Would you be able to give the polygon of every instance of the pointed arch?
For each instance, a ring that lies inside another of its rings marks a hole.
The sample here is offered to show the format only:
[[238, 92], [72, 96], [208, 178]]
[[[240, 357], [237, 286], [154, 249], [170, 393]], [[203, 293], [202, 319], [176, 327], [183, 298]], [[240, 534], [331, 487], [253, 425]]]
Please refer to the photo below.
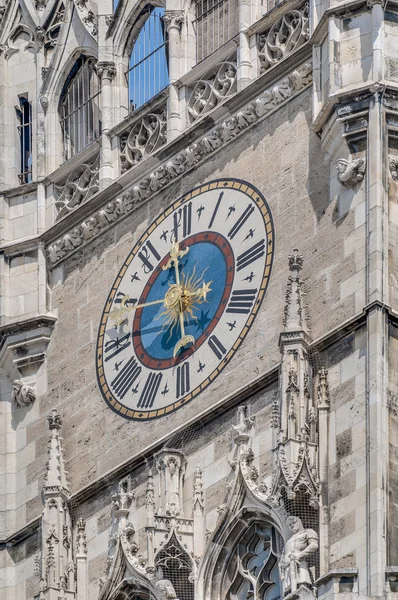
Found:
[[280, 515], [269, 506], [250, 505], [236, 509], [226, 510], [209, 543], [199, 568], [198, 580], [200, 588], [197, 595], [198, 598], [212, 598], [212, 600], [232, 600], [236, 597], [240, 600], [249, 600], [253, 597], [263, 600], [276, 600], [281, 597], [278, 563], [287, 534]]
[[193, 568], [193, 564], [187, 553], [182, 547], [177, 538], [175, 532], [173, 532], [168, 542], [157, 554], [155, 558], [155, 565], [161, 578], [170, 582], [174, 588], [176, 596], [179, 600], [194, 600], [194, 585], [191, 577]]
[[100, 136], [101, 132], [100, 90], [100, 79], [96, 71], [94, 59], [81, 55], [76, 61], [65, 82], [60, 101], [60, 121], [63, 138], [64, 159], [67, 160], [79, 152]]
[[126, 75], [128, 87], [130, 111], [136, 110], [167, 87], [169, 83], [168, 62], [168, 45], [166, 32], [164, 24], [164, 8], [147, 4], [139, 16], [137, 26], [137, 31], [132, 30], [133, 34], [133, 42], [129, 60], [129, 65]]

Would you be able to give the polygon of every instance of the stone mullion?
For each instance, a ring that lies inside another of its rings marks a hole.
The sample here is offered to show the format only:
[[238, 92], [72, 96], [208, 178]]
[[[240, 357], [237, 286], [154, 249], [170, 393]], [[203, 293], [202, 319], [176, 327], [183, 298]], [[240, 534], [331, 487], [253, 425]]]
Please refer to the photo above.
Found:
[[112, 81], [116, 73], [115, 63], [111, 61], [97, 62], [97, 70], [98, 74], [101, 79], [101, 96], [102, 134], [101, 157], [100, 175], [99, 180], [102, 188], [106, 187], [114, 179], [113, 164], [113, 152], [110, 132], [113, 126], [113, 96]]
[[[366, 195], [366, 242], [367, 246], [366, 305], [373, 305], [368, 314], [367, 321], [367, 349], [365, 381], [366, 388], [367, 470], [367, 572], [366, 591], [367, 595], [382, 596], [384, 592], [384, 582], [386, 562], [386, 516], [387, 494], [386, 488], [388, 463], [387, 382], [388, 378], [387, 347], [388, 341], [386, 315], [383, 305], [388, 304], [388, 248], [386, 171], [388, 164], [385, 148], [386, 133], [380, 92], [376, 89], [371, 101], [369, 113], [367, 186]], [[372, 8], [378, 13], [378, 4]], [[377, 55], [374, 63], [379, 62]], [[376, 73], [379, 68], [375, 65]]]
[[252, 67], [250, 41], [249, 36], [245, 32], [251, 24], [251, 0], [239, 0], [238, 10], [239, 36], [237, 83], [238, 91], [246, 87], [252, 81]]
[[179, 134], [181, 130], [181, 109], [179, 95], [179, 90], [176, 84], [181, 75], [181, 51], [182, 47], [181, 40], [181, 28], [184, 21], [184, 12], [179, 10], [175, 11], [165, 11], [164, 20], [168, 34], [169, 79], [168, 98], [168, 117], [167, 140], [170, 141], [176, 138]]

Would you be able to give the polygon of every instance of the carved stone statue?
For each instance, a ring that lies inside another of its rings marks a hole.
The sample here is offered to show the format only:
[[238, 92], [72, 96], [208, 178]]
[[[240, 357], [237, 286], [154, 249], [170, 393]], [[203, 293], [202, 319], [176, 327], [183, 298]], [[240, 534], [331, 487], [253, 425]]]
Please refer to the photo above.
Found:
[[340, 183], [346, 187], [349, 188], [359, 183], [364, 179], [364, 175], [366, 168], [366, 159], [362, 158], [352, 159], [348, 160], [342, 159], [337, 160], [336, 164], [336, 168], [338, 172], [337, 177]]
[[295, 516], [289, 516], [286, 521], [287, 525], [293, 533], [285, 544], [279, 565], [282, 585], [283, 595], [296, 591], [300, 585], [304, 585], [311, 586], [311, 579], [307, 561], [307, 557], [318, 549], [318, 535], [313, 529], [304, 529], [300, 518]]
[[162, 579], [156, 582], [155, 587], [159, 600], [178, 600], [173, 584], [169, 580], [165, 579]]
[[11, 395], [11, 399], [15, 402], [17, 407], [19, 408], [27, 406], [35, 401], [36, 397], [36, 390], [30, 386], [25, 384], [20, 380], [15, 380], [13, 383], [13, 390]]

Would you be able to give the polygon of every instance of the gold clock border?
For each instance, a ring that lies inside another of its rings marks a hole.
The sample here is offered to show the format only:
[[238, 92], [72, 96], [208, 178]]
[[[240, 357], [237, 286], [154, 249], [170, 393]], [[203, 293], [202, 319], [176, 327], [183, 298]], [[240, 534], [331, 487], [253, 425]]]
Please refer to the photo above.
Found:
[[[145, 421], [168, 415], [187, 404], [210, 384], [226, 366], [242, 343], [248, 332], [262, 303], [268, 284], [272, 269], [275, 241], [275, 236], [272, 215], [267, 202], [262, 193], [254, 186], [247, 181], [231, 178], [226, 178], [211, 181], [194, 188], [182, 196], [173, 203], [151, 224], [140, 238], [124, 262], [108, 296], [102, 316], [96, 345], [97, 365], [97, 380], [102, 394], [109, 407], [115, 412], [130, 420]], [[214, 371], [198, 386], [191, 392], [179, 400], [163, 408], [150, 411], [139, 411], [128, 408], [115, 399], [109, 388], [104, 374], [103, 361], [103, 343], [105, 334], [106, 324], [115, 294], [124, 276], [134, 257], [151, 234], [169, 215], [192, 198], [210, 190], [219, 188], [239, 190], [254, 200], [259, 207], [263, 215], [267, 234], [267, 244], [265, 270], [256, 303], [245, 325], [233, 346]], [[100, 349], [101, 355], [97, 356]]]

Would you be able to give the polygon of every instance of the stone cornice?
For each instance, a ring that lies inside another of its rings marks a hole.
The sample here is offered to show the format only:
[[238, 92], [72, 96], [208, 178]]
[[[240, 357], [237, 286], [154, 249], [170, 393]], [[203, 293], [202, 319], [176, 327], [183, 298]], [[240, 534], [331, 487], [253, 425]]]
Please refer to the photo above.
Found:
[[[102, 206], [99, 210], [93, 211], [85, 221], [76, 224], [48, 247], [48, 256], [50, 265], [54, 266], [84, 246], [92, 239], [101, 234], [167, 186], [177, 180], [213, 155], [251, 127], [271, 114], [285, 103], [311, 85], [312, 81], [312, 63], [308, 61], [263, 91], [238, 110], [234, 110], [227, 118], [222, 119], [222, 111], [218, 123], [209, 129], [209, 121], [205, 119], [198, 125], [207, 130], [205, 135], [200, 136], [200, 128], [196, 129], [197, 134], [195, 142], [190, 144], [189, 136], [175, 154], [159, 162], [154, 170], [145, 172], [145, 164], [142, 168], [142, 176], [126, 193]], [[105, 190], [108, 199], [115, 182]], [[165, 151], [163, 147], [157, 154], [161, 158]], [[223, 104], [221, 110], [228, 114]], [[141, 171], [139, 164], [136, 173]], [[150, 164], [151, 156], [146, 163]], [[236, 99], [236, 94], [232, 99]]]

